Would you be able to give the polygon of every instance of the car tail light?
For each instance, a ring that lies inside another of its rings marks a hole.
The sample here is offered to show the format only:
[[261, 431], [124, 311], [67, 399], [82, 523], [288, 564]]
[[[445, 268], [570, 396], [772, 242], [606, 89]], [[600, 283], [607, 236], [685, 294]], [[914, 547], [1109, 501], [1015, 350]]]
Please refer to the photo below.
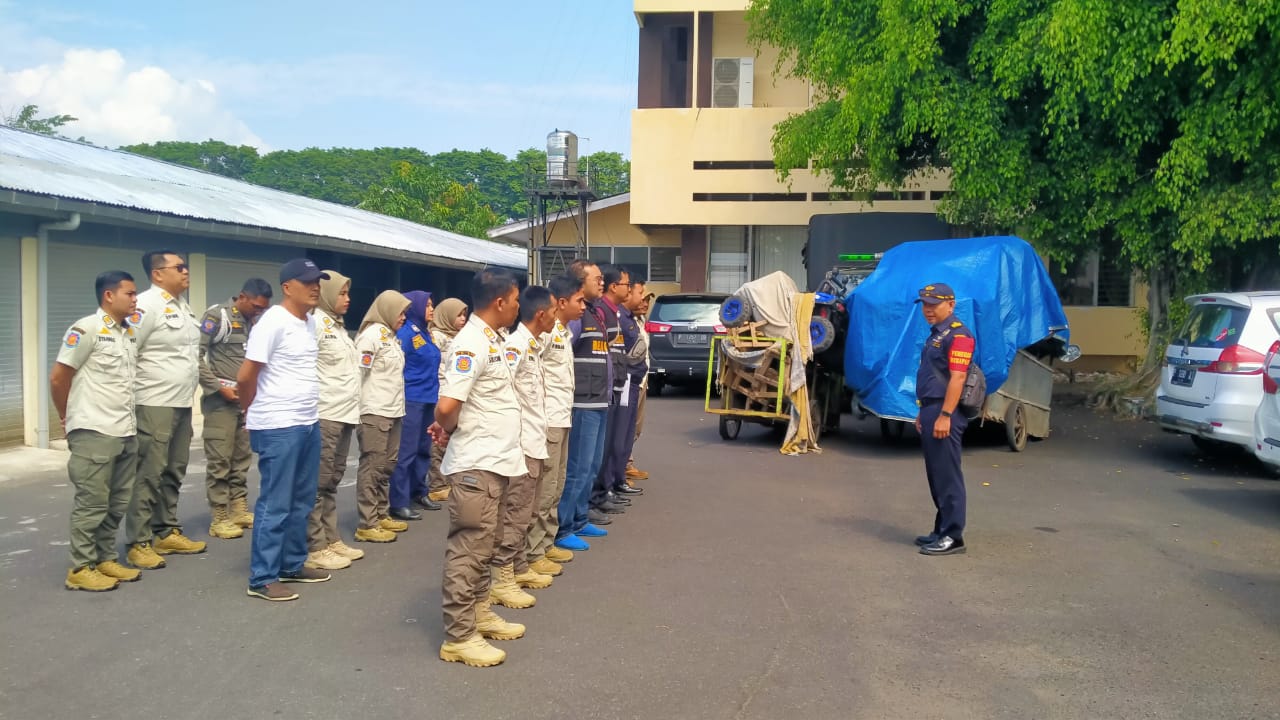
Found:
[[670, 332], [673, 326], [669, 324], [652, 321], [647, 321], [645, 324], [645, 329], [647, 333], [654, 334], [661, 334]]
[[1280, 387], [1270, 373], [1270, 369], [1278, 353], [1280, 353], [1280, 341], [1276, 341], [1271, 346], [1264, 360], [1263, 383], [1263, 388], [1265, 393], [1274, 395], [1280, 393]]
[[713, 327], [715, 334], [719, 335], [723, 335], [727, 334], [728, 330], [725, 326], [718, 324]]
[[1262, 374], [1265, 359], [1262, 354], [1241, 345], [1234, 345], [1224, 349], [1217, 360], [1204, 367], [1202, 372], [1239, 375]]

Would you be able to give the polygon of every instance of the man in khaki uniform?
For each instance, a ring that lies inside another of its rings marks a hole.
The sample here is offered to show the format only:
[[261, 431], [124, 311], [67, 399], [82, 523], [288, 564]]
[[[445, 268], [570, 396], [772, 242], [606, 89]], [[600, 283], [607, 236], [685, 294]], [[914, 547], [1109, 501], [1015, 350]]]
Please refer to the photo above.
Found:
[[126, 535], [131, 545], [127, 560], [137, 568], [153, 569], [165, 566], [160, 555], [204, 553], [206, 543], [193, 541], [183, 535], [177, 513], [180, 487], [186, 473], [192, 436], [192, 405], [199, 377], [198, 356], [200, 333], [196, 319], [182, 294], [190, 286], [188, 265], [177, 253], [165, 249], [144, 253], [142, 263], [153, 285], [138, 296], [137, 309], [131, 320], [137, 336], [138, 350], [135, 396], [139, 451], [138, 470], [126, 520]]
[[208, 309], [201, 320], [199, 379], [202, 390], [201, 408], [204, 420], [203, 437], [207, 465], [206, 478], [207, 497], [211, 511], [210, 536], [226, 539], [242, 537], [244, 528], [252, 528], [253, 516], [247, 506], [247, 476], [252, 460], [249, 436], [239, 402], [235, 379], [244, 360], [245, 346], [251, 326], [255, 319], [270, 306], [272, 291], [270, 284], [259, 278], [250, 278], [238, 296]]
[[530, 569], [541, 574], [555, 576], [562, 572], [561, 563], [573, 561], [573, 552], [553, 545], [559, 526], [557, 509], [564, 487], [568, 454], [568, 437], [571, 426], [574, 389], [574, 359], [567, 324], [582, 317], [585, 307], [582, 281], [567, 274], [551, 278], [549, 289], [555, 301], [555, 323], [552, 330], [542, 338], [542, 365], [545, 389], [547, 459], [543, 466], [536, 504], [527, 539], [527, 557]]
[[482, 270], [473, 277], [471, 290], [474, 312], [452, 343], [434, 422], [430, 429], [434, 441], [447, 445], [442, 469], [452, 488], [448, 499], [450, 524], [446, 547], [442, 591], [442, 599], [446, 638], [438, 654], [442, 660], [478, 667], [494, 666], [504, 661], [507, 653], [489, 644], [485, 638], [505, 640], [523, 637], [525, 626], [504, 621], [491, 610], [489, 598], [490, 578], [489, 564], [498, 544], [502, 498], [511, 480], [528, 472], [520, 444], [521, 423], [520, 410], [512, 385], [511, 372], [504, 359], [498, 329], [512, 326], [518, 314], [518, 286], [514, 275], [502, 270]]
[[65, 335], [50, 377], [52, 400], [65, 429], [69, 449], [68, 476], [76, 491], [70, 526], [71, 567], [64, 582], [67, 590], [104, 591], [115, 589], [120, 581], [138, 581], [140, 571], [123, 566], [117, 561], [116, 531], [129, 503], [137, 463], [137, 440], [133, 403], [136, 344], [135, 331], [125, 323], [136, 307], [137, 292], [132, 276], [122, 271], [108, 271], [97, 276], [94, 290], [100, 302], [100, 310], [75, 322]]
[[527, 470], [526, 474], [511, 479], [501, 508], [501, 542], [491, 562], [492, 572], [490, 600], [510, 608], [527, 608], [535, 604], [536, 598], [520, 588], [542, 589], [553, 584], [551, 576], [531, 570], [526, 555], [529, 528], [538, 496], [543, 464], [547, 461], [547, 428], [544, 377], [541, 358], [543, 351], [539, 338], [553, 329], [555, 321], [551, 293], [542, 286], [528, 286], [520, 294], [520, 323], [504, 342], [505, 360], [510, 367], [521, 418], [520, 442]]

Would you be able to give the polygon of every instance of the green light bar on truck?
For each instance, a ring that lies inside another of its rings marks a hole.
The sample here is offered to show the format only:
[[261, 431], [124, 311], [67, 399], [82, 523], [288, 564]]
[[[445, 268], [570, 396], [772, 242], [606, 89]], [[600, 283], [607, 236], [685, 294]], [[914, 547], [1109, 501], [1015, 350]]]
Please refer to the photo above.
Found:
[[874, 261], [878, 259], [879, 254], [873, 253], [851, 253], [847, 254], [840, 254], [838, 257], [839, 261], [846, 262], [855, 262]]

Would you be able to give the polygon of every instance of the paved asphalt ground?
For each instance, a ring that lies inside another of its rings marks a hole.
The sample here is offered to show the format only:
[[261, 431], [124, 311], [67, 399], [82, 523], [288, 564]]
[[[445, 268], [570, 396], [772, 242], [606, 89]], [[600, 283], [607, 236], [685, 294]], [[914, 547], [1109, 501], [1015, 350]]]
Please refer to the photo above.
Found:
[[[970, 500], [969, 555], [936, 559], [917, 555], [911, 538], [930, 527], [932, 512], [915, 441], [887, 448], [872, 421], [847, 418], [820, 456], [781, 457], [767, 430], [748, 425], [736, 443], [724, 443], [696, 397], [653, 399], [637, 460], [653, 474], [642, 497], [527, 610], [502, 612], [530, 626], [526, 638], [503, 644], [510, 657], [499, 669], [477, 670], [435, 659], [442, 638], [439, 597], [445, 513], [432, 513], [392, 546], [364, 546], [370, 555], [326, 584], [300, 586], [301, 601], [274, 605], [245, 597], [248, 539], [215, 541], [207, 554], [169, 559], [169, 567], [101, 596], [62, 590], [70, 492], [58, 458], [23, 450], [0, 461], [0, 718], [817, 718], [1280, 718], [1280, 486], [1246, 459], [1204, 460], [1185, 439], [1162, 434], [1148, 423], [1112, 421], [1081, 407], [1056, 409], [1054, 437], [1013, 455], [997, 441], [971, 443], [965, 454]], [[194, 537], [206, 538], [202, 459], [196, 452], [181, 510]], [[354, 527], [351, 468], [340, 499], [345, 533]]]

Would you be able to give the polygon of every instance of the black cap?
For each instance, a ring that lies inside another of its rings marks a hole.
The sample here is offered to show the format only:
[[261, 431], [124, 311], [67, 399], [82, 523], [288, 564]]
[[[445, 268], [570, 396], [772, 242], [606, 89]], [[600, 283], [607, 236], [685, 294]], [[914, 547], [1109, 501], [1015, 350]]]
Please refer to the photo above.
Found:
[[321, 271], [313, 261], [303, 258], [287, 261], [282, 267], [280, 273], [280, 284], [293, 280], [298, 280], [304, 283], [313, 283], [322, 279], [326, 280], [330, 279], [329, 275]]
[[951, 301], [955, 300], [955, 294], [952, 288], [948, 285], [944, 283], [934, 283], [921, 288], [918, 292], [918, 298], [913, 302], [934, 305], [947, 301]]

